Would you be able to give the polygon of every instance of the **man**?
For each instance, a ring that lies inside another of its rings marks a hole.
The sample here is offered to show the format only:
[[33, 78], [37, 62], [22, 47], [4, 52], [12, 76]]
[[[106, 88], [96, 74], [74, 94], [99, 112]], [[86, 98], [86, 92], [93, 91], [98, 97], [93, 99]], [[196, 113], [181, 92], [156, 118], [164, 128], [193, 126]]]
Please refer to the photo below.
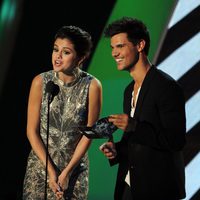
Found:
[[114, 199], [117, 200], [150, 200], [178, 200], [185, 197], [185, 179], [184, 164], [182, 150], [185, 144], [186, 123], [185, 114], [185, 100], [182, 90], [178, 84], [174, 79], [151, 64], [148, 58], [148, 53], [150, 45], [150, 38], [149, 33], [144, 23], [140, 20], [128, 17], [124, 17], [110, 24], [105, 30], [105, 36], [111, 38], [112, 55], [116, 62], [118, 70], [124, 70], [128, 71], [133, 80], [126, 88], [124, 94], [124, 114], [116, 114], [110, 116], [109, 121], [124, 131], [122, 139], [118, 142], [110, 141], [102, 145], [99, 149], [108, 157], [111, 166], [119, 163]]

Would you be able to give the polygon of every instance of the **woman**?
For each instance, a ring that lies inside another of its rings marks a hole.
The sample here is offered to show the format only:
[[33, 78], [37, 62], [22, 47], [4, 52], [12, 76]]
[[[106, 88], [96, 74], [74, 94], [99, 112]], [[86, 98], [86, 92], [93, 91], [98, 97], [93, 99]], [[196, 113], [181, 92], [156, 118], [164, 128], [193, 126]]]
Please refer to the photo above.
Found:
[[[80, 67], [89, 56], [92, 45], [91, 37], [86, 31], [74, 26], [64, 26], [56, 33], [52, 55], [52, 60], [53, 70], [42, 73], [34, 77], [30, 90], [28, 107], [27, 136], [32, 148], [28, 160], [24, 182], [23, 195], [23, 199], [32, 199], [37, 200], [52, 199], [72, 199], [83, 200], [87, 199], [88, 189], [88, 170], [89, 165], [87, 151], [91, 143], [90, 140], [76, 131], [78, 126], [91, 126], [96, 122], [99, 117], [102, 103], [102, 87], [100, 81], [93, 76], [81, 70]], [[46, 85], [51, 81], [59, 87], [59, 92], [56, 94], [51, 103], [47, 101], [49, 95], [46, 89]], [[47, 163], [46, 154], [46, 143], [49, 156]], [[47, 124], [49, 118], [49, 127], [47, 130]], [[47, 139], [47, 132], [49, 129], [48, 140]], [[45, 169], [47, 165], [47, 174]]]

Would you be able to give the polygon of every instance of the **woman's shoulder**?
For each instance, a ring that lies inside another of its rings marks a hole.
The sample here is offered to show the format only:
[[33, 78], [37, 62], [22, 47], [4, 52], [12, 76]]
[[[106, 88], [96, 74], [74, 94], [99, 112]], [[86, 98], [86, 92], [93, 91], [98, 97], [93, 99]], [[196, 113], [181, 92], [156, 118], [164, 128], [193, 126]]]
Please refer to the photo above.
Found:
[[44, 83], [46, 83], [51, 80], [53, 80], [55, 76], [55, 72], [52, 70], [48, 70], [50, 71], [45, 71], [40, 73], [39, 75], [40, 75]]
[[97, 84], [101, 84], [101, 81], [95, 76], [87, 72], [83, 71], [82, 70], [83, 75], [89, 78], [90, 80], [91, 78], [91, 81]]
[[51, 77], [54, 76], [54, 71], [52, 70], [48, 70], [50, 71], [45, 71], [40, 73], [40, 77], [41, 75], [43, 79], [44, 78], [51, 76]]
[[81, 76], [86, 78], [87, 79], [92, 83], [89, 84], [93, 87], [102, 87], [101, 81], [95, 76], [85, 71], [82, 71], [81, 69]]
[[42, 72], [34, 76], [32, 80], [32, 85], [36, 86], [40, 86], [52, 79], [53, 75], [53, 70], [49, 70], [49, 71]]

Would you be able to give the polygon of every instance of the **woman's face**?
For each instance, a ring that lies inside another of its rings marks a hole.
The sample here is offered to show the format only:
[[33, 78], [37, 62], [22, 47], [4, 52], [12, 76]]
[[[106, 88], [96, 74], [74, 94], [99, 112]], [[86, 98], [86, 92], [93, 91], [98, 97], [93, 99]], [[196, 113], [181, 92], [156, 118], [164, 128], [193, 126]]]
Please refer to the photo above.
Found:
[[54, 71], [59, 72], [68, 73], [66, 74], [71, 74], [74, 68], [77, 67], [78, 63], [78, 59], [76, 51], [75, 51], [73, 43], [68, 39], [64, 38], [66, 39], [57, 38], [54, 43], [54, 45], [52, 55], [52, 62]]

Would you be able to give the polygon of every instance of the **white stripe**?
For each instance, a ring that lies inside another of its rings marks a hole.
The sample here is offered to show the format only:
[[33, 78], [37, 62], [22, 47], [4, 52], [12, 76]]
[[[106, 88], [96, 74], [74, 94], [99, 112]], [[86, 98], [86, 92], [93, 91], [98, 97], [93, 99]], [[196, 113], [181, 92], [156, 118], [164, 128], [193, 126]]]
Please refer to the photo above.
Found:
[[198, 153], [193, 159], [186, 167], [185, 169], [186, 179], [186, 198], [183, 200], [190, 200], [191, 197], [198, 191], [200, 183], [200, 153]]
[[200, 0], [179, 0], [176, 7], [171, 19], [170, 24], [169, 22], [168, 28], [171, 28], [173, 26], [179, 21], [183, 18], [193, 10], [200, 5]]
[[[169, 74], [177, 80], [199, 61], [200, 56], [199, 40], [200, 42], [200, 34], [198, 34], [183, 45], [160, 64], [158, 67]], [[195, 193], [199, 190], [200, 184], [200, 153], [198, 153], [189, 164], [185, 167], [186, 183], [186, 198], [183, 200], [190, 200]], [[200, 109], [199, 103], [200, 101], [200, 90], [195, 95], [186, 102], [186, 128], [187, 132], [197, 124], [200, 120], [200, 115], [199, 117]], [[168, 28], [170, 28], [176, 24], [193, 10], [200, 5], [200, 0], [179, 0], [169, 23]]]
[[[200, 89], [196, 94], [191, 97], [186, 103], [186, 109], [185, 107], [186, 113], [186, 128], [187, 132], [195, 126], [200, 120], [200, 105], [199, 107], [200, 99]], [[200, 182], [200, 179], [199, 180]]]
[[197, 33], [197, 34], [185, 43], [179, 48], [171, 54], [164, 60], [158, 65], [158, 69], [159, 68], [169, 74], [175, 79], [177, 80], [182, 76], [193, 66], [200, 60], [200, 33]]

